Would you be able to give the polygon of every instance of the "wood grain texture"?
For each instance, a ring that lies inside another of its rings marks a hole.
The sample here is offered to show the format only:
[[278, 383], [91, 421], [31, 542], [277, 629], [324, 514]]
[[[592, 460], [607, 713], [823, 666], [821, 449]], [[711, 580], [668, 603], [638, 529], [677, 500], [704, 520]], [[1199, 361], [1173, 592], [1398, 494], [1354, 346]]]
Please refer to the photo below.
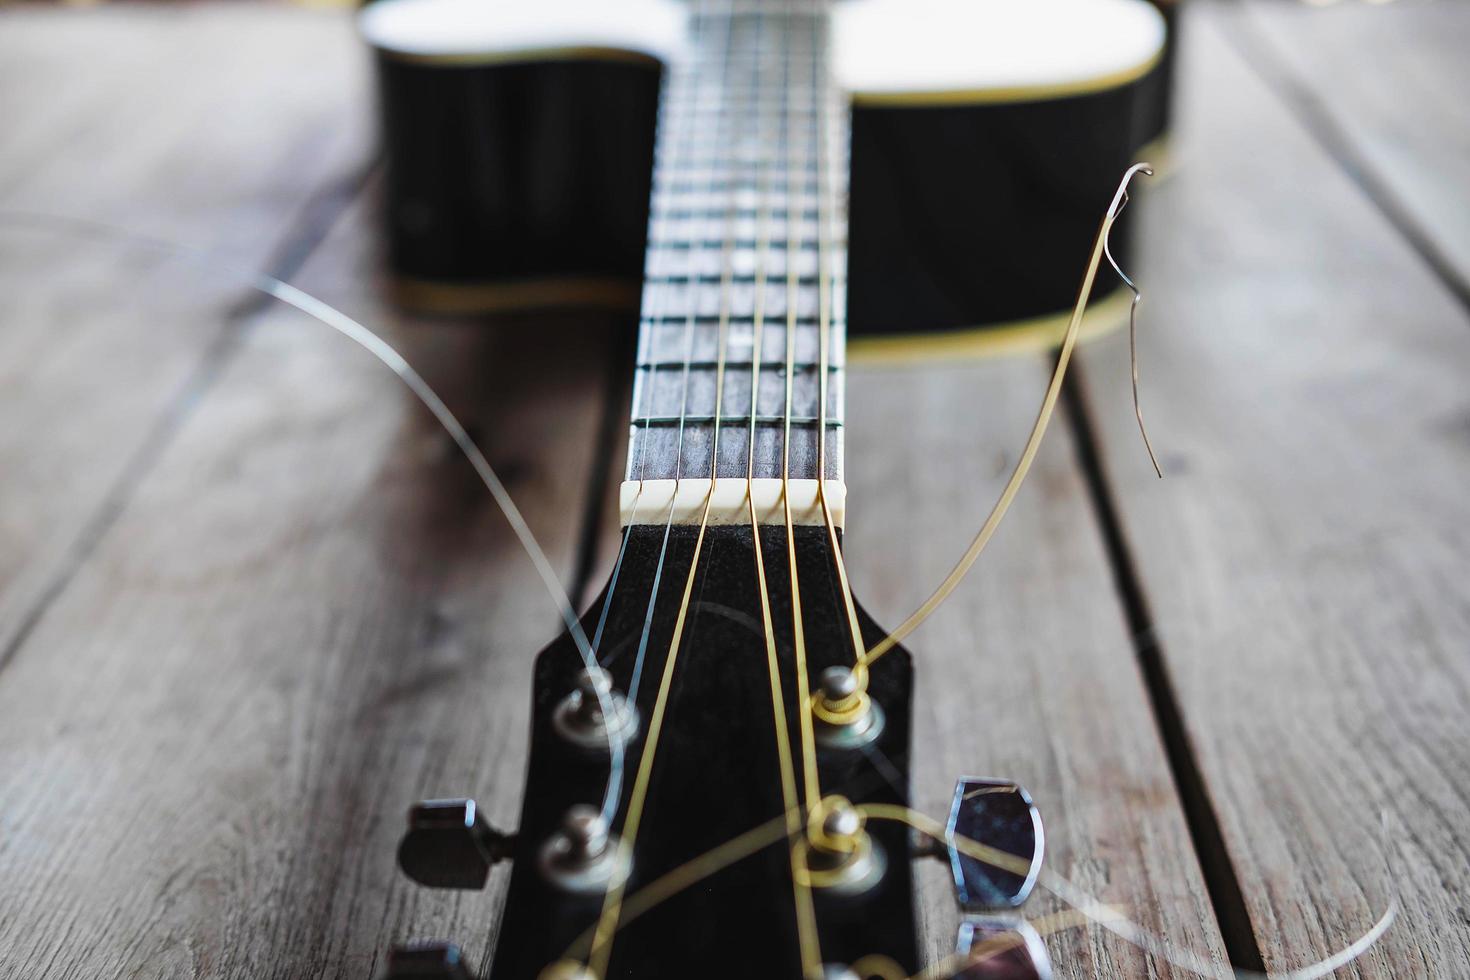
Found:
[[[1177, 944], [1223, 964], [1222, 948], [1166, 761], [1161, 748], [1065, 424], [1057, 420], [1020, 499], [968, 580], [907, 643], [916, 663], [914, 805], [935, 816], [945, 816], [957, 776], [1009, 776], [1027, 785], [1041, 808], [1047, 827], [1048, 866]], [[1038, 358], [919, 369], [855, 367], [850, 374], [849, 499], [847, 550], [856, 595], [883, 625], [894, 626], [917, 606], [952, 565], [1000, 492], [1034, 419], [1048, 374]], [[1103, 932], [1074, 929], [1047, 939], [1060, 977], [1180, 975]], [[946, 866], [926, 861], [921, 911], [930, 958], [952, 952], [958, 919]], [[1062, 907], [1040, 896], [1026, 908], [1029, 915]]]
[[1470, 887], [1470, 825], [1466, 818], [1470, 733], [1470, 609], [1464, 586], [1470, 567], [1470, 387], [1470, 324], [1449, 293], [1224, 38], [1222, 22], [1235, 8], [1197, 3], [1187, 7], [1178, 174], [1143, 194], [1141, 348], [1145, 408], [1169, 478], [1156, 481], [1143, 452], [1126, 390], [1126, 339], [1116, 338], [1084, 353], [1088, 401], [1100, 432], [1100, 450], [1162, 655], [1268, 967], [1300, 966], [1349, 943], [1373, 924], [1398, 888], [1404, 912], [1382, 943], [1347, 976], [1470, 976], [1470, 926], [1463, 915]]
[[1324, 7], [1252, 1], [1244, 7], [1238, 31], [1253, 64], [1274, 74], [1278, 93], [1289, 95], [1300, 114], [1418, 242], [1460, 294], [1462, 303], [1470, 304], [1470, 126], [1466, 125], [1466, 101], [1470, 88], [1470, 7], [1453, 3], [1339, 3]]
[[0, 15], [0, 279], [0, 467], [6, 487], [0, 509], [0, 662], [71, 570], [184, 407], [203, 390], [230, 352], [250, 290], [153, 249], [128, 246], [33, 217], [37, 213], [76, 217], [218, 252], [218, 259], [250, 272], [270, 268], [289, 273], [301, 245], [315, 236], [340, 184], [354, 182], [370, 154], [361, 60], [345, 16], [218, 6], [81, 10], [10, 6]]
[[[237, 357], [139, 486], [113, 529], [15, 657], [0, 686], [0, 798], [6, 801], [0, 865], [0, 973], [9, 976], [370, 977], [382, 950], [414, 933], [458, 936], [477, 958], [483, 954], [504, 877], [482, 894], [448, 899], [413, 887], [395, 871], [393, 855], [406, 805], [418, 796], [476, 793], [494, 822], [513, 824], [519, 800], [529, 705], [531, 654], [555, 633], [556, 617], [503, 519], [448, 442], [378, 363], [296, 314], [274, 310], [261, 315]], [[602, 410], [601, 333], [580, 323], [543, 324], [540, 331], [487, 332], [480, 324], [403, 324], [373, 300], [372, 226], [355, 210], [303, 273], [301, 283], [393, 333], [476, 433], [560, 568], [569, 571], [589, 475], [585, 458]]]

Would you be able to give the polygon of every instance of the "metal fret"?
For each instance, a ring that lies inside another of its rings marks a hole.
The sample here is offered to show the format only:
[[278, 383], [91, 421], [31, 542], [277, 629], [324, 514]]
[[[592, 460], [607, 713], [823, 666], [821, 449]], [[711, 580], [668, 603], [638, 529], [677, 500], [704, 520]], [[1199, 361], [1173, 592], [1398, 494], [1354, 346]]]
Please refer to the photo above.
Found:
[[[689, 361], [665, 360], [663, 361], [641, 361], [635, 364], [635, 370], [681, 369], [686, 366], [696, 370], [709, 370], [717, 368], [717, 361]], [[818, 370], [821, 366], [819, 362], [808, 362], [798, 361], [788, 365], [784, 359], [763, 359], [760, 363], [761, 370], [784, 371], [789, 367], [797, 373]], [[727, 370], [749, 370], [755, 366], [750, 359], [742, 360], [726, 359], [725, 366]], [[829, 363], [826, 366], [829, 371], [841, 370], [842, 365]]]
[[[818, 436], [825, 440], [828, 478], [841, 478], [846, 249], [844, 215], [837, 203], [845, 194], [845, 118], [827, 81], [825, 3], [794, 14], [789, 6], [750, 4], [747, 14], [723, 18], [704, 55], [669, 74], [660, 120], [628, 460], [629, 479], [708, 478], [716, 425], [720, 431], [717, 477], [745, 477], [748, 466], [758, 478], [779, 476], [788, 452], [792, 479], [815, 478]], [[828, 316], [827, 406], [820, 411], [820, 329]], [[754, 350], [756, 311], [761, 315], [761, 351]], [[787, 364], [787, 330], [792, 330], [795, 357]], [[787, 371], [791, 374], [791, 404], [785, 403]], [[722, 330], [726, 347], [723, 363], [718, 356]], [[755, 458], [749, 459], [753, 413]], [[819, 156], [831, 172], [820, 173]]]
[[[703, 169], [660, 178], [656, 173], [654, 183], [655, 194], [694, 194], [709, 192], [722, 194], [739, 193], [759, 193], [759, 175], [753, 174], [748, 178], [730, 177], [727, 172]], [[794, 188], [796, 192], [813, 196], [820, 195], [822, 188], [816, 180], [800, 183]], [[788, 181], [784, 188], [789, 192], [794, 189]]]
[[[724, 258], [719, 250], [659, 247], [655, 246], [648, 250], [645, 271], [650, 276], [696, 276], [717, 281], [729, 274], [724, 267]], [[788, 271], [788, 260], [794, 275], [815, 280], [819, 273], [819, 255], [817, 249], [807, 249], [788, 254], [785, 250], [772, 250], [765, 258], [763, 267], [769, 281], [784, 281]], [[751, 252], [737, 252], [731, 256], [733, 279], [752, 278], [756, 275], [756, 256]], [[829, 275], [836, 280], [845, 280], [846, 254], [842, 246], [834, 246], [828, 253]]]
[[[668, 416], [636, 416], [631, 420], [634, 427], [669, 426], [684, 424], [710, 424], [716, 419], [713, 415], [672, 415]], [[812, 427], [823, 421], [819, 417], [813, 416], [804, 417], [794, 416], [788, 419], [783, 413], [771, 415], [757, 415], [754, 420], [757, 425], [784, 425], [788, 423], [793, 427]], [[751, 420], [750, 414], [722, 415], [719, 420], [722, 426], [748, 425]], [[823, 423], [830, 428], [838, 428], [844, 424], [842, 420], [829, 418]]]
[[[651, 276], [644, 277], [645, 286], [718, 286], [723, 282], [722, 277], [715, 275], [687, 275]], [[758, 278], [753, 275], [739, 275], [728, 277], [731, 284], [739, 286], [754, 285]], [[798, 275], [797, 280], [799, 285], [814, 286], [820, 282], [816, 276]]]

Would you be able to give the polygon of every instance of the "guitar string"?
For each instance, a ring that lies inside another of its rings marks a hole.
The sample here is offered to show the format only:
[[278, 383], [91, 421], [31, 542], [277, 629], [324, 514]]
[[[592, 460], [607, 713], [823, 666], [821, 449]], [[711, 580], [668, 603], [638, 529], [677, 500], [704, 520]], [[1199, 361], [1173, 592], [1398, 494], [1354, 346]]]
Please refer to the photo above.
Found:
[[[797, 279], [794, 274], [798, 244], [798, 222], [790, 216], [791, 189], [788, 178], [788, 202], [786, 279], [787, 301], [785, 337], [783, 448], [781, 476], [781, 496], [787, 547], [792, 613], [794, 670], [797, 687], [797, 706], [807, 813], [811, 812], [821, 798], [811, 711], [804, 618], [802, 609], [799, 569], [790, 493], [792, 403], [795, 368], [795, 344], [798, 324]], [[792, 113], [788, 126], [788, 154], [795, 139], [795, 117]], [[822, 441], [824, 433], [820, 422], [816, 440]], [[788, 83], [788, 107], [790, 95]]]
[[[750, 414], [748, 427], [746, 497], [750, 518], [754, 559], [773, 714], [779, 775], [788, 835], [796, 833], [802, 824], [791, 750], [786, 709], [759, 520], [753, 490], [760, 381], [764, 359], [764, 329], [771, 194], [770, 168], [766, 162], [765, 151], [772, 141], [766, 139], [765, 101], [762, 97], [761, 200], [752, 333]], [[788, 847], [799, 955], [804, 977], [820, 969], [821, 956], [811, 891], [806, 882], [797, 848]], [[791, 193], [792, 146], [788, 135], [785, 147], [783, 183], [788, 231], [794, 224]], [[791, 120], [791, 33], [789, 27], [784, 36], [783, 87], [786, 93], [786, 114]], [[792, 265], [792, 251], [788, 244], [786, 263], [788, 282]], [[789, 365], [787, 371], [788, 421], [790, 382]], [[793, 302], [788, 294], [788, 316]], [[798, 711], [804, 701], [798, 696]]]
[[[828, 721], [843, 721], [831, 712], [861, 712], [867, 686], [862, 632], [839, 538], [827, 494], [827, 415], [829, 410], [828, 367], [831, 358], [832, 298], [830, 242], [832, 214], [836, 206], [833, 197], [831, 159], [834, 138], [832, 92], [825, 90], [818, 117], [818, 212], [820, 225], [818, 233], [819, 331], [819, 381], [817, 483], [818, 498], [837, 576], [851, 643], [854, 651], [854, 671], [857, 689], [854, 695], [828, 711]], [[827, 710], [818, 704], [803, 705], [805, 710]], [[824, 54], [830, 39], [823, 35]], [[832, 438], [842, 439], [840, 429]]]
[[1054, 411], [1077, 338], [1081, 323], [1112, 227], [1118, 215], [1129, 184], [1137, 174], [1152, 175], [1154, 170], [1146, 163], [1137, 163], [1128, 168], [1123, 176], [1101, 223], [1053, 372], [1031, 432], [1018, 461], [992, 510], [967, 549], [943, 581], [918, 609], [882, 640], [864, 653], [858, 664], [864, 670], [913, 632], [954, 590], [972, 566], [995, 532], [1028, 474]]
[[[642, 817], [677, 663], [714, 497], [714, 490], [718, 474], [720, 429], [723, 417], [723, 396], [730, 315], [732, 264], [732, 243], [728, 233], [722, 245], [722, 256], [715, 387], [711, 427], [710, 474], [693, 551], [656, 696], [619, 840], [619, 866], [629, 867]], [[626, 884], [626, 876], [620, 876], [607, 888], [588, 960], [588, 967], [595, 977], [605, 977]], [[727, 206], [732, 215], [735, 181], [730, 179]], [[762, 14], [757, 11], [758, 24], [763, 27]]]

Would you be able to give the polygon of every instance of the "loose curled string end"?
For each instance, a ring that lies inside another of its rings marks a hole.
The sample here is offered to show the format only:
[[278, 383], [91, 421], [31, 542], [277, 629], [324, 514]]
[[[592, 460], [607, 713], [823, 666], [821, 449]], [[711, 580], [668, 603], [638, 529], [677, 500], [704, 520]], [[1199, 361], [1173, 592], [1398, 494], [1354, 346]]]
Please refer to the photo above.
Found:
[[1119, 216], [1130, 200], [1127, 187], [1133, 176], [1140, 173], [1146, 176], [1154, 176], [1155, 170], [1149, 163], [1137, 163], [1127, 171], [1109, 212], [1108, 231], [1104, 238], [1104, 254], [1112, 268], [1133, 295], [1129, 310], [1129, 342], [1133, 403], [1139, 430], [1151, 463], [1158, 478], [1162, 479], [1164, 475], [1146, 428], [1141, 408], [1137, 346], [1136, 312], [1143, 295], [1134, 281], [1123, 271], [1110, 250], [1111, 223]]

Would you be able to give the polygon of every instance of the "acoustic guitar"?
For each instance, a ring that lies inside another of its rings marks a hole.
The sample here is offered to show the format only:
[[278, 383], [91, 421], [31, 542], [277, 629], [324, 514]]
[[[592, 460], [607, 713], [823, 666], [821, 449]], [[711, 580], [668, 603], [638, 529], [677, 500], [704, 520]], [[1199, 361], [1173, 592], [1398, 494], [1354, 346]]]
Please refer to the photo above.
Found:
[[[1019, 782], [959, 773], [948, 822], [936, 827], [908, 810], [913, 674], [910, 656], [853, 596], [842, 557], [844, 369], [850, 345], [904, 354], [1056, 342], [1102, 209], [1139, 146], [1163, 136], [1168, 74], [1166, 17], [1142, 0], [858, 0], [834, 4], [809, 0], [541, 0], [379, 0], [361, 13], [362, 31], [377, 53], [388, 159], [387, 234], [401, 299], [412, 307], [465, 312], [564, 306], [627, 309], [639, 322], [619, 555], [605, 590], [579, 625], [537, 656], [524, 810], [514, 835], [490, 828], [469, 798], [417, 803], [397, 857], [408, 877], [427, 887], [482, 888], [498, 862], [512, 864], [489, 977], [505, 980], [673, 977], [771, 977], [1049, 977], [1045, 944], [1017, 913], [1036, 880], [1045, 849], [1039, 811]], [[950, 962], [921, 964], [915, 926], [913, 860], [947, 861], [966, 917]], [[454, 944], [411, 943], [389, 956], [390, 978], [472, 976]]]

